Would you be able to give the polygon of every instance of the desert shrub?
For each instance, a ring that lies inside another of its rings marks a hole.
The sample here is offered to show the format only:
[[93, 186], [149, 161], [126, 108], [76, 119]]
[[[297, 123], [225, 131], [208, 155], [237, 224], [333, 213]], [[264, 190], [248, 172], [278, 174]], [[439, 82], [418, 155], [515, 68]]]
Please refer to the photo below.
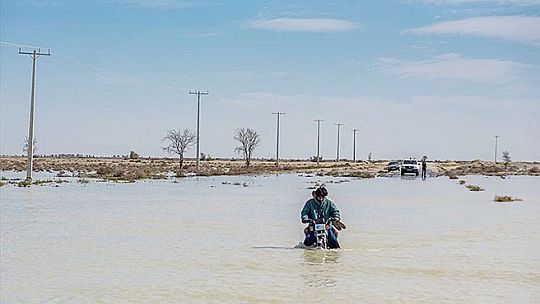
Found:
[[346, 176], [360, 178], [374, 178], [375, 176], [375, 174], [369, 171], [355, 171], [345, 175]]
[[461, 185], [465, 184], [467, 182], [463, 180], [460, 180], [457, 182]]
[[134, 151], [130, 151], [129, 158], [132, 159], [139, 159], [139, 155], [135, 152]]
[[32, 183], [35, 185], [42, 185], [50, 183], [53, 183], [53, 180], [36, 180]]
[[521, 199], [512, 197], [513, 196], [501, 196], [497, 195], [494, 197], [494, 201], [497, 202], [510, 202], [521, 201]]
[[476, 185], [468, 185], [465, 187], [471, 191], [483, 191], [484, 189]]
[[451, 170], [446, 173], [450, 180], [451, 179], [458, 179], [456, 172], [452, 170]]
[[114, 169], [106, 165], [100, 165], [96, 170], [96, 174], [101, 176], [108, 175], [112, 175], [112, 174], [114, 171]]
[[116, 178], [120, 178], [127, 172], [124, 169], [120, 168], [113, 168], [112, 172], [112, 176]]
[[19, 181], [17, 184], [18, 187], [28, 187], [32, 184], [31, 180], [21, 180], [23, 181]]
[[496, 173], [504, 171], [504, 169], [498, 166], [492, 165], [494, 166], [487, 166], [483, 167], [483, 172], [486, 173]]
[[[311, 158], [310, 156], [310, 161], [313, 162], [317, 162], [317, 156], [312, 156]], [[322, 156], [319, 156], [318, 159], [320, 163], [322, 160]]]

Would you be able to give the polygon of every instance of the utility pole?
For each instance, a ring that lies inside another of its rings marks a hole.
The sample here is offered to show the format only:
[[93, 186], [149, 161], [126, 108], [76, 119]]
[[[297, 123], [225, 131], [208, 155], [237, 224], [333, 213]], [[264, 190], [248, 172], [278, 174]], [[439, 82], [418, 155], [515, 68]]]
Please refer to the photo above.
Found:
[[271, 113], [277, 116], [277, 129], [276, 148], [276, 166], [279, 166], [279, 143], [280, 119], [280, 115], [285, 115], [285, 112], [279, 112], [280, 111]]
[[352, 130], [353, 132], [353, 162], [356, 162], [356, 132], [360, 130], [358, 129], [354, 129]]
[[200, 91], [201, 90], [193, 91], [190, 90], [189, 94], [196, 95], [197, 95], [197, 130], [196, 137], [197, 135], [196, 150], [196, 169], [197, 173], [199, 170], [200, 150], [200, 100], [200, 96], [203, 95], [209, 95], [209, 94], [208, 90], [204, 92]]
[[337, 149], [336, 162], [339, 162], [339, 149], [340, 133], [340, 127], [344, 124], [342, 123], [335, 123], [335, 124], [337, 127]]
[[497, 162], [497, 146], [498, 138], [501, 136], [495, 136], [495, 153], [494, 158], [496, 164]]
[[316, 119], [315, 122], [317, 122], [317, 160], [316, 158], [317, 165], [319, 165], [320, 153], [319, 154], [320, 148], [320, 123], [324, 121], [325, 120], [320, 119]]
[[33, 145], [34, 139], [34, 127], [35, 105], [35, 90], [36, 68], [36, 61], [39, 56], [50, 56], [50, 48], [46, 53], [42, 53], [40, 48], [39, 50], [34, 49], [33, 52], [23, 52], [20, 47], [18, 54], [25, 55], [30, 55], [32, 58], [32, 77], [31, 100], [30, 110], [29, 129], [28, 141], [27, 152], [27, 180], [32, 181], [33, 159], [33, 155], [34, 149]]

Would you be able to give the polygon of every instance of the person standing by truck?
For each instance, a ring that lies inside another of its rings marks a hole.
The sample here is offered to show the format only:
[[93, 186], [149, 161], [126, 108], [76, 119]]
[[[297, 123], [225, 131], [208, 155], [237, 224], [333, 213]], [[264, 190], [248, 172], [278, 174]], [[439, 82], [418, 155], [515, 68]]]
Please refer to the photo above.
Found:
[[421, 163], [421, 173], [422, 179], [425, 179], [427, 176], [427, 161], [426, 163], [427, 157], [425, 156], [423, 156]]

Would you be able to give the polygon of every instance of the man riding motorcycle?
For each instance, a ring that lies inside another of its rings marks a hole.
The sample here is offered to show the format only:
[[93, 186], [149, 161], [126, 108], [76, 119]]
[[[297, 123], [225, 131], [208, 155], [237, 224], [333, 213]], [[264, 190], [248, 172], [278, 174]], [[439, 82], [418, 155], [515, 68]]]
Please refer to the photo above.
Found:
[[[341, 248], [337, 239], [338, 233], [335, 229], [340, 230], [346, 228], [344, 224], [339, 220], [341, 219], [340, 212], [336, 205], [331, 200], [327, 198], [328, 192], [324, 186], [322, 186], [313, 191], [312, 194], [313, 198], [309, 199], [305, 204], [301, 212], [301, 217], [302, 223], [309, 223], [313, 221], [318, 222], [326, 223], [328, 219], [332, 219], [332, 225], [327, 229], [328, 235], [328, 247], [331, 249]], [[317, 240], [312, 226], [304, 228], [305, 238], [303, 244], [306, 246], [310, 246], [316, 243]]]

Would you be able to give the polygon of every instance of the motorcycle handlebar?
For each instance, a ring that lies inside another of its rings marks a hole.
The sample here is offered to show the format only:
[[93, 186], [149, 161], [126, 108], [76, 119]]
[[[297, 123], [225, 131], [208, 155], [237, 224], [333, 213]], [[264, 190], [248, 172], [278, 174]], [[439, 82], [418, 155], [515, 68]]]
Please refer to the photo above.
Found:
[[[306, 223], [310, 224], [314, 224], [316, 223], [315, 220], [314, 220], [310, 218], [309, 218]], [[334, 218], [328, 218], [328, 219], [325, 223], [325, 224], [329, 224], [334, 220], [336, 219]]]

